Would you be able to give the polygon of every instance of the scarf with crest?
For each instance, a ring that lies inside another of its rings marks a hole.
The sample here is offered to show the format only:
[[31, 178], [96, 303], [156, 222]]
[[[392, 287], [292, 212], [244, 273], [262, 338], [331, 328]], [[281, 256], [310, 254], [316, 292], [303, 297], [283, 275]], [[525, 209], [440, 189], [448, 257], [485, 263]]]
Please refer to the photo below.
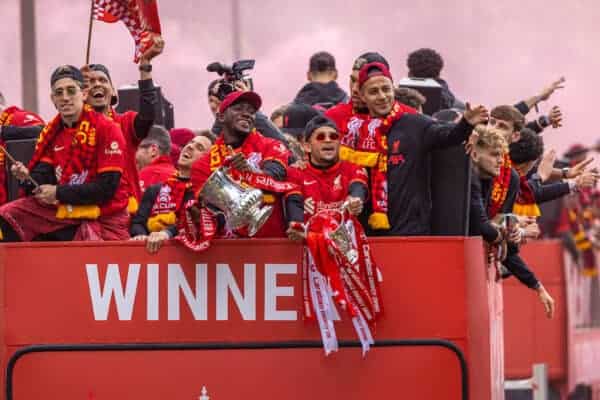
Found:
[[385, 230], [391, 228], [387, 214], [388, 210], [388, 189], [387, 174], [388, 154], [387, 135], [393, 124], [397, 121], [406, 113], [416, 113], [415, 110], [398, 102], [395, 102], [390, 113], [384, 118], [367, 118], [359, 128], [359, 132], [355, 149], [346, 148], [340, 154], [340, 158], [366, 168], [370, 169], [370, 181], [372, 208], [372, 213], [369, 217], [368, 224], [373, 230]]
[[156, 198], [147, 222], [147, 227], [149, 232], [156, 232], [161, 231], [172, 225], [176, 224], [178, 219], [182, 217], [184, 197], [187, 190], [191, 190], [191, 182], [187, 179], [182, 179], [176, 172], [162, 185]]
[[[96, 126], [98, 119], [98, 115], [87, 103], [83, 108], [71, 144], [67, 150], [67, 162], [60, 175], [59, 185], [69, 184], [72, 175], [87, 171], [86, 183], [94, 180], [96, 173]], [[34, 153], [29, 165], [29, 170], [33, 169], [40, 161], [63, 128], [60, 115], [57, 115], [42, 131], [35, 147]], [[76, 206], [59, 204], [57, 211], [56, 218], [97, 219], [100, 215], [100, 208], [96, 205], [80, 205]]]

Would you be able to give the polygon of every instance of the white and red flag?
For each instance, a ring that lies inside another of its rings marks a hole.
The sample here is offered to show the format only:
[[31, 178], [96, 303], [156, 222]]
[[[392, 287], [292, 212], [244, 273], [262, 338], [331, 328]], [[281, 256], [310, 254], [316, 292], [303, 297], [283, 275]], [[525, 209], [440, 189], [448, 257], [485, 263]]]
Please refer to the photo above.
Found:
[[93, 0], [93, 18], [97, 20], [109, 23], [113, 23], [120, 20], [124, 23], [134, 39], [135, 45], [135, 52], [134, 61], [137, 63], [143, 53], [152, 47], [154, 36], [161, 35], [161, 29], [156, 0]]

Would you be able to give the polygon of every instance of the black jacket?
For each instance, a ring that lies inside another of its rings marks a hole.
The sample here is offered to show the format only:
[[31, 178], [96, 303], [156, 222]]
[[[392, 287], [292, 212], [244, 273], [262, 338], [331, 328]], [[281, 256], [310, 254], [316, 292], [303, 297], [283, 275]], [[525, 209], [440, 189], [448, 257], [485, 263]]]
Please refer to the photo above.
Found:
[[311, 82], [304, 85], [296, 96], [294, 100], [295, 103], [299, 103], [306, 104], [311, 106], [315, 105], [319, 105], [325, 108], [329, 108], [337, 104], [347, 101], [348, 97], [345, 91], [340, 88], [336, 81], [331, 81], [327, 83]]
[[[498, 233], [491, 223], [488, 216], [488, 209], [492, 186], [492, 179], [481, 179], [475, 170], [472, 173], [470, 201], [469, 236], [482, 236], [485, 241], [491, 243], [497, 239]], [[509, 244], [507, 250], [507, 256], [503, 264], [517, 279], [529, 288], [535, 289], [539, 286], [539, 282], [535, 275], [527, 266], [521, 258], [519, 254], [519, 248], [517, 245]], [[500, 211], [502, 213], [511, 213], [519, 190], [519, 177], [517, 172], [513, 169], [509, 187], [505, 201]]]
[[[457, 124], [441, 123], [421, 114], [406, 114], [393, 124], [387, 136], [388, 152], [387, 181], [388, 189], [388, 217], [391, 228], [387, 231], [373, 231], [368, 233], [376, 235], [396, 235], [405, 236], [426, 235], [430, 234], [431, 211], [430, 164], [430, 152], [435, 149], [439, 149], [459, 145], [468, 139], [473, 127], [463, 119]], [[370, 201], [366, 204], [370, 209]], [[370, 213], [371, 209], [364, 212]]]
[[455, 97], [455, 96], [450, 90], [448, 85], [446, 81], [440, 78], [437, 78], [436, 81], [438, 83], [442, 86], [440, 104], [440, 109], [446, 109], [455, 108], [461, 110], [465, 110], [465, 104], [461, 101]]

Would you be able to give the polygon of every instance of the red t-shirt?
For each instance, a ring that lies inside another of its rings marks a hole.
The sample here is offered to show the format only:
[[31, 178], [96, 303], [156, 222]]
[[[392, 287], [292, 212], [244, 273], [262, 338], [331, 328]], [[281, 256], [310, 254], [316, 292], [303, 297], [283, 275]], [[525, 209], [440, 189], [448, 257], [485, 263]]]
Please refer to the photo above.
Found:
[[176, 169], [172, 164], [170, 156], [164, 155], [157, 158], [151, 163], [139, 171], [139, 185], [142, 193], [149, 187], [155, 184], [166, 182], [169, 177], [172, 176]]
[[[105, 172], [119, 172], [123, 174], [125, 162], [125, 142], [119, 126], [101, 114], [97, 114], [96, 133], [96, 158], [93, 164], [95, 169], [92, 174], [79, 163], [73, 168], [73, 173], [69, 179], [69, 184], [82, 184], [94, 182], [96, 175]], [[77, 132], [77, 128], [63, 128], [56, 136], [52, 143], [49, 143], [40, 161], [53, 165], [57, 179], [60, 183], [62, 172], [69, 162], [69, 149]], [[121, 178], [119, 186], [113, 198], [108, 202], [100, 207], [102, 215], [109, 215], [127, 208], [128, 198], [127, 187]]]
[[[251, 166], [257, 169], [262, 169], [266, 161], [274, 161], [280, 163], [283, 167], [287, 168], [288, 161], [290, 154], [288, 149], [280, 142], [274, 139], [264, 137], [260, 133], [253, 131], [247, 137], [241, 147], [233, 151], [243, 153]], [[192, 165], [191, 180], [194, 192], [198, 193], [212, 172], [222, 165], [223, 161], [221, 149], [225, 145], [221, 135], [217, 140], [208, 153], [204, 155]], [[269, 219], [254, 237], [285, 237], [285, 227], [281, 195], [274, 194], [276, 201], [272, 204], [273, 211]]]
[[139, 179], [137, 168], [135, 161], [135, 155], [140, 141], [136, 135], [134, 126], [134, 122], [137, 112], [133, 111], [128, 111], [122, 114], [117, 114], [113, 110], [114, 120], [121, 128], [125, 142], [125, 147], [124, 151], [125, 157], [125, 161], [123, 179], [128, 189], [129, 196], [135, 196], [138, 202], [140, 202], [142, 191], [140, 190]]
[[351, 148], [355, 150], [361, 126], [370, 117], [366, 114], [355, 113], [351, 102], [347, 103], [341, 103], [329, 109], [325, 112], [325, 115], [336, 123], [339, 133], [341, 137], [340, 141], [342, 145]]
[[[357, 182], [363, 184], [366, 188], [368, 178], [365, 169], [347, 161], [340, 161], [328, 169], [319, 169], [314, 167], [309, 164], [303, 169], [292, 167], [288, 169], [288, 177], [289, 181], [298, 185], [300, 189], [296, 191], [287, 192], [286, 197], [295, 194], [299, 194], [303, 196], [305, 204], [309, 203], [316, 212], [327, 209], [339, 209], [348, 196], [351, 183]], [[305, 220], [312, 216], [305, 213]]]

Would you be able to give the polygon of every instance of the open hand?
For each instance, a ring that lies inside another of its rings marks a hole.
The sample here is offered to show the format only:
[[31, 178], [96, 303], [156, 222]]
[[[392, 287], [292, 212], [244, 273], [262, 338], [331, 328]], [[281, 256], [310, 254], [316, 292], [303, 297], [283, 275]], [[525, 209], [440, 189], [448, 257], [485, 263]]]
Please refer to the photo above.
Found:
[[556, 160], [556, 150], [552, 149], [544, 155], [538, 167], [538, 171], [537, 172], [540, 177], [542, 182], [546, 182], [551, 176], [554, 168], [554, 164]]
[[479, 105], [471, 109], [470, 103], [466, 103], [466, 109], [463, 115], [463, 117], [471, 126], [475, 126], [479, 124], [486, 124], [489, 118], [489, 114], [487, 109], [483, 105]]
[[160, 231], [158, 232], [153, 232], [148, 236], [146, 246], [148, 252], [152, 254], [158, 251], [165, 241], [169, 240], [169, 235], [164, 231]]
[[587, 167], [594, 159], [595, 158], [589, 158], [583, 161], [582, 161], [574, 166], [575, 167], [570, 168], [566, 174], [566, 178], [568, 179], [572, 179], [577, 178], [577, 177], [585, 172]]
[[557, 80], [553, 82], [547, 87], [543, 89], [539, 96], [539, 97], [541, 101], [545, 101], [549, 99], [552, 94], [558, 89], [560, 89], [564, 88], [564, 84], [566, 80], [563, 76]]
[[543, 286], [541, 283], [538, 289], [537, 288], [538, 295], [544, 307], [546, 315], [549, 319], [552, 319], [555, 311], [555, 302]]

